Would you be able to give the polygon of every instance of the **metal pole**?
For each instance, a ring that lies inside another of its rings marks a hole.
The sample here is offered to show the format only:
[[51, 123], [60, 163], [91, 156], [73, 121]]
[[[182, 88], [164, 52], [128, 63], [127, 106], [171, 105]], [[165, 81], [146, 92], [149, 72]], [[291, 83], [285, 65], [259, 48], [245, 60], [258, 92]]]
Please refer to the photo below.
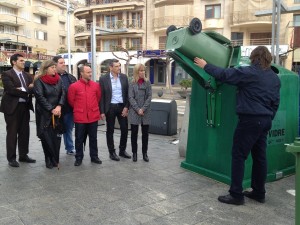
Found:
[[96, 23], [94, 19], [93, 22], [91, 25], [91, 60], [92, 76], [92, 80], [95, 81], [96, 75]]
[[[271, 52], [273, 58], [275, 54], [274, 53], [275, 34], [275, 18], [276, 4], [276, 0], [273, 0], [273, 4], [272, 17], [272, 33]], [[274, 63], [274, 58], [273, 61]]]
[[279, 47], [280, 33], [280, 29], [281, 13], [281, 0], [277, 0], [277, 20], [276, 41], [276, 59], [275, 63], [279, 65]]
[[68, 50], [68, 72], [71, 73], [72, 73], [71, 68], [71, 54], [70, 33], [70, 6], [69, 0], [67, 0], [67, 34]]

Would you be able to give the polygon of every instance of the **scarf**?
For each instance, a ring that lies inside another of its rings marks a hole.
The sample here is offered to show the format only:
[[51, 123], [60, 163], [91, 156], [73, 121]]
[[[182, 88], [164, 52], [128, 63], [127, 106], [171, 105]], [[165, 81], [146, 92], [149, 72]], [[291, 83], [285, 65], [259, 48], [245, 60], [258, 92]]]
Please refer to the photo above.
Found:
[[44, 83], [48, 84], [53, 85], [57, 84], [60, 78], [60, 77], [57, 73], [53, 76], [54, 75], [47, 75], [47, 74], [43, 76], [40, 78]]
[[138, 80], [138, 84], [141, 85], [144, 83], [144, 79], [142, 78], [141, 78]]

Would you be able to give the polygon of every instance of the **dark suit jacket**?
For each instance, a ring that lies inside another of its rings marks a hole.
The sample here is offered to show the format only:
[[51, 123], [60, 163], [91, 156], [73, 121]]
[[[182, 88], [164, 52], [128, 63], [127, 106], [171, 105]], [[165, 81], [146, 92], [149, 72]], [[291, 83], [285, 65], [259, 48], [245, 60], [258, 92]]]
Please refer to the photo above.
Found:
[[[105, 75], [101, 77], [100, 76], [99, 84], [100, 82], [101, 90], [102, 94], [100, 102], [100, 109], [101, 113], [105, 113], [106, 114], [109, 110], [110, 105], [112, 97], [112, 87], [111, 82], [110, 73], [109, 73]], [[125, 106], [123, 106], [129, 108], [128, 91], [128, 79], [126, 75], [124, 74], [119, 74], [119, 76], [122, 88], [122, 92], [123, 102]]]
[[[22, 91], [17, 89], [18, 87], [22, 87], [21, 83], [18, 77], [18, 76], [13, 69], [11, 69], [2, 73], [2, 80], [4, 89], [3, 96], [1, 102], [0, 108], [0, 112], [2, 112], [9, 115], [14, 113], [19, 101], [19, 98], [25, 98], [29, 108], [33, 111], [32, 97], [33, 89], [34, 88], [28, 88], [28, 93]], [[25, 82], [27, 86], [32, 83], [32, 78], [28, 73], [24, 72], [22, 72]]]

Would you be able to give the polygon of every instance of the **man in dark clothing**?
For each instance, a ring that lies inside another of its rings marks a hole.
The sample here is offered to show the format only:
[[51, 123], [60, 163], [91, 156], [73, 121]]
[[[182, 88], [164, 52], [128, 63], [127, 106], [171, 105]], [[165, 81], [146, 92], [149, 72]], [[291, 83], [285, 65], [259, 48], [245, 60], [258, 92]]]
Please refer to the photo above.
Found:
[[[68, 103], [68, 101], [66, 101], [63, 107], [62, 112], [63, 112], [64, 128], [65, 132], [63, 134], [65, 149], [67, 154], [71, 155], [75, 155], [73, 138], [72, 137], [72, 133], [74, 125], [73, 112], [72, 108], [71, 107]], [[54, 56], [53, 61], [57, 63], [56, 69], [62, 80], [63, 84], [64, 90], [67, 96], [68, 89], [71, 84], [76, 82], [76, 78], [72, 75], [64, 70], [66, 70], [65, 60], [60, 56]]]
[[37, 161], [28, 156], [29, 150], [29, 134], [30, 128], [29, 124], [30, 118], [30, 110], [34, 111], [33, 110], [32, 98], [33, 90], [32, 77], [28, 73], [24, 72], [25, 59], [24, 59], [23, 55], [17, 54], [11, 55], [10, 62], [13, 68], [9, 70], [2, 73], [2, 80], [4, 88], [4, 93], [2, 99], [0, 108], [0, 112], [3, 112], [6, 124], [6, 130], [7, 132], [6, 141], [7, 159], [11, 167], [19, 167], [19, 164], [16, 160], [16, 148], [18, 145], [19, 155], [19, 162], [34, 163]]
[[[194, 60], [195, 64], [202, 68], [208, 73], [221, 82], [237, 86], [238, 90], [237, 95], [236, 113], [238, 114], [239, 119], [233, 138], [231, 170], [231, 184], [229, 194], [224, 196], [219, 196], [218, 200], [224, 203], [238, 205], [244, 204], [244, 195], [261, 203], [265, 202], [265, 183], [267, 174], [266, 143], [268, 131], [271, 129], [272, 121], [276, 113], [279, 106], [280, 94], [280, 80], [276, 73], [271, 68], [272, 56], [266, 47], [262, 46], [258, 46], [252, 52], [250, 56], [251, 64], [250, 66], [223, 69], [207, 63], [206, 61], [197, 57]], [[242, 185], [244, 174], [244, 164], [251, 150], [252, 159], [253, 159], [251, 183], [252, 191], [243, 191]]]

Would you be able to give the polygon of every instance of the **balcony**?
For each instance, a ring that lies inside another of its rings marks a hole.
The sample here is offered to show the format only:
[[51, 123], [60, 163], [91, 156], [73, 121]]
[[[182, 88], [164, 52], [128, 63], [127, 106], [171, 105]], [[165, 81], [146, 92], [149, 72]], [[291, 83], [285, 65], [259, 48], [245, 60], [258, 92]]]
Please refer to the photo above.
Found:
[[[142, 20], [117, 20], [115, 21], [109, 21], [97, 23], [96, 26], [103, 29], [103, 31], [96, 31], [97, 34], [106, 35], [125, 34], [123, 33], [130, 34], [141, 34], [145, 33], [145, 32], [142, 25]], [[90, 24], [86, 24], [86, 25], [82, 26], [84, 25], [75, 26], [75, 38], [78, 37], [87, 36], [85, 35], [90, 35]]]
[[66, 16], [63, 15], [59, 15], [58, 18], [59, 22], [66, 23]]
[[144, 0], [86, 0], [86, 6], [91, 6], [108, 5], [119, 6], [129, 5], [140, 6], [145, 6], [145, 4]]
[[32, 9], [33, 13], [39, 15], [46, 17], [50, 17], [53, 16], [53, 11], [49, 9], [42, 6], [33, 6]]
[[23, 0], [0, 0], [0, 5], [1, 5], [12, 8], [21, 8], [25, 7], [25, 1]]
[[204, 19], [206, 20], [202, 21], [203, 25], [203, 29], [219, 29], [224, 28], [224, 19]]
[[189, 4], [193, 4], [194, 1], [192, 0], [153, 0], [153, 2], [156, 7], [168, 5], [174, 5]]
[[85, 7], [79, 8], [74, 11], [74, 16], [78, 18], [79, 19], [86, 19], [91, 18], [93, 13], [111, 12], [122, 11], [130, 10], [134, 10], [140, 7], [144, 7], [145, 5], [145, 1], [141, 0], [87, 0], [85, 5], [87, 6]]
[[9, 14], [0, 14], [0, 24], [3, 24], [13, 26], [24, 26], [26, 22], [26, 20], [22, 18], [15, 15]]
[[183, 27], [188, 26], [190, 22], [193, 17], [194, 16], [166, 16], [164, 17], [154, 18], [153, 20], [153, 24], [155, 31], [160, 31], [166, 29], [171, 25], [175, 25], [177, 27]]
[[59, 30], [58, 32], [59, 36], [67, 36], [67, 32], [64, 30]]
[[233, 12], [230, 16], [230, 25], [233, 27], [237, 27], [253, 25], [257, 26], [257, 25], [261, 24], [265, 24], [271, 25], [272, 23], [272, 16], [269, 16], [257, 17], [254, 15], [257, 10], [247, 10], [245, 11], [239, 11]]

